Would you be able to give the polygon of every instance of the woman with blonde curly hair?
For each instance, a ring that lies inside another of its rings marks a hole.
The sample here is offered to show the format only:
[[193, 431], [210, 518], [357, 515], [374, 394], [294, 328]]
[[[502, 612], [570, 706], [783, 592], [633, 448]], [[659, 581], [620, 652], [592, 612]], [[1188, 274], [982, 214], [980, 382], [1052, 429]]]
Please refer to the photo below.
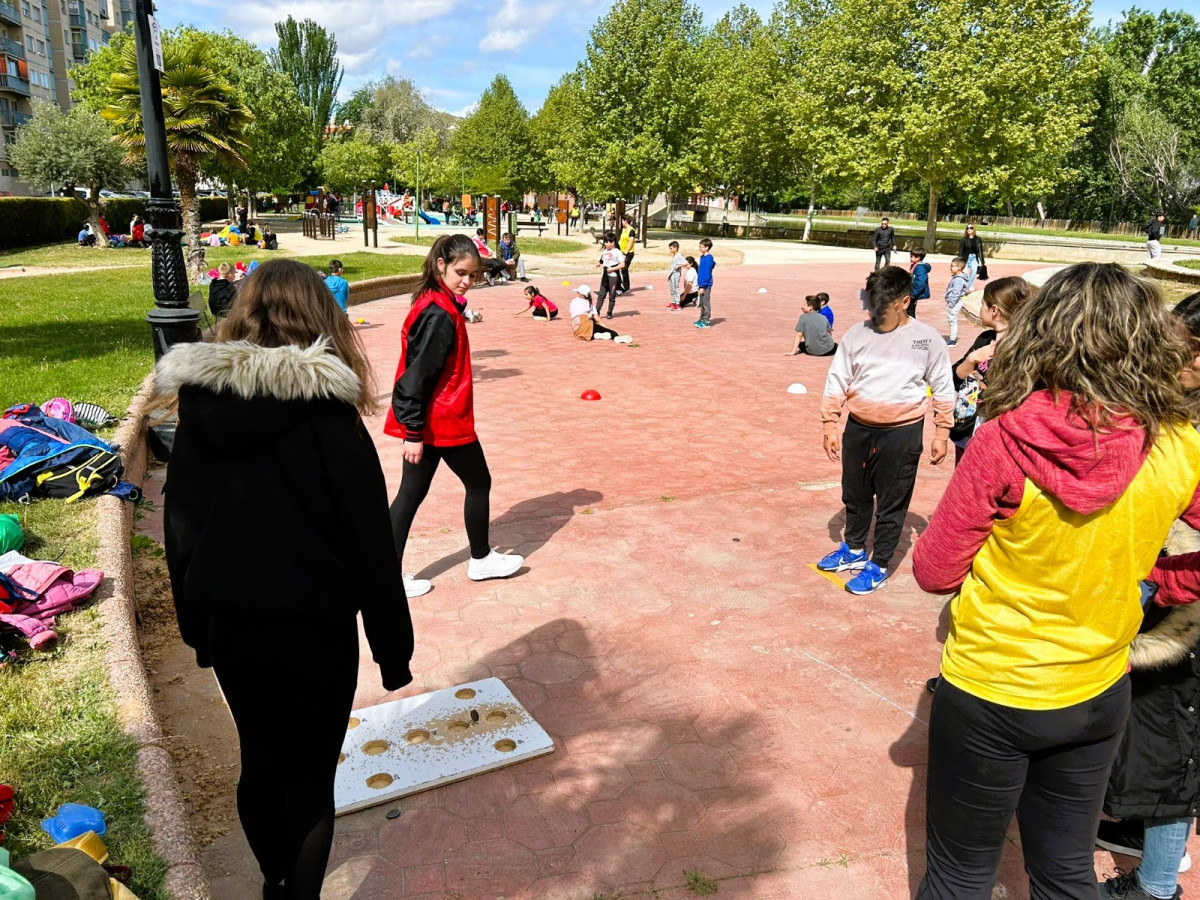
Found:
[[955, 596], [930, 723], [927, 799], [927, 871], [917, 898], [990, 898], [1007, 828], [1017, 812], [1031, 897], [1093, 900], [1098, 894], [1091, 853], [1108, 777], [1129, 710], [1128, 651], [1142, 618], [1139, 581], [1150, 572], [1175, 518], [1200, 526], [1200, 436], [1192, 426], [1178, 376], [1190, 354], [1155, 288], [1114, 265], [1087, 263], [1061, 270], [1017, 312], [991, 363], [984, 410], [988, 420], [976, 433], [914, 554], [914, 574], [922, 589]]
[[178, 406], [178, 424], [165, 487], [165, 549], [180, 632], [201, 666], [213, 668], [238, 730], [242, 764], [236, 800], [245, 835], [263, 873], [265, 900], [318, 900], [333, 835], [335, 773], [358, 679], [358, 613], [387, 691], [411, 682], [412, 626], [392, 542], [385, 481], [378, 455], [359, 414], [375, 407], [368, 365], [353, 329], [312, 267], [282, 259], [269, 261], [248, 277], [215, 342], [177, 345], [157, 365], [154, 381], [164, 404]]

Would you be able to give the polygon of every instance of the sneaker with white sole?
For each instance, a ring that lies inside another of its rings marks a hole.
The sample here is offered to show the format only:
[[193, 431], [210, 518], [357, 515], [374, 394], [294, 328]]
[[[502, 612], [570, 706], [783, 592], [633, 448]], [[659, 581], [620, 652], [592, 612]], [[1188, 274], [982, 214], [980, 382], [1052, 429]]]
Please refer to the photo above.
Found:
[[865, 549], [853, 553], [845, 542], [841, 542], [837, 549], [820, 560], [817, 564], [817, 568], [822, 571], [833, 572], [839, 572], [849, 570], [857, 570], [863, 568], [870, 561]]
[[614, 344], [628, 344], [632, 342], [632, 337], [629, 335], [620, 335], [612, 339]]
[[402, 573], [403, 585], [406, 597], [410, 599], [424, 595], [430, 592], [433, 586], [430, 580], [416, 578], [412, 573]]
[[873, 592], [886, 584], [888, 573], [869, 560], [858, 574], [846, 583], [845, 590], [850, 593], [857, 595], [865, 595]]
[[505, 578], [514, 574], [522, 567], [524, 560], [522, 556], [514, 554], [501, 554], [493, 549], [486, 558], [480, 559], [470, 558], [468, 565], [468, 577], [474, 581], [479, 581], [497, 578]]
[[[1144, 850], [1144, 820], [1130, 820], [1112, 821], [1104, 820], [1099, 823], [1095, 845], [1112, 853], [1142, 859]], [[1189, 871], [1192, 865], [1190, 854], [1185, 851], [1179, 863], [1179, 874]]]
[[593, 340], [612, 340], [612, 335], [607, 332], [601, 332], [593, 334]]

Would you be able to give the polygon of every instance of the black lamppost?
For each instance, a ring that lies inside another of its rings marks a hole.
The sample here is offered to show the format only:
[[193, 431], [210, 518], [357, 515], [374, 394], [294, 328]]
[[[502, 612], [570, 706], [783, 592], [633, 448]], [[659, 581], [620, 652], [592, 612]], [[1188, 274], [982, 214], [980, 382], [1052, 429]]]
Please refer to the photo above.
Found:
[[155, 66], [149, 17], [154, 8], [152, 0], [135, 0], [134, 29], [136, 44], [142, 116], [151, 199], [147, 203], [147, 219], [153, 230], [149, 236], [155, 308], [147, 313], [146, 320], [152, 327], [155, 359], [159, 358], [174, 344], [200, 340], [199, 313], [189, 307], [190, 288], [181, 242], [182, 234], [180, 209], [173, 196], [167, 151], [160, 74]]

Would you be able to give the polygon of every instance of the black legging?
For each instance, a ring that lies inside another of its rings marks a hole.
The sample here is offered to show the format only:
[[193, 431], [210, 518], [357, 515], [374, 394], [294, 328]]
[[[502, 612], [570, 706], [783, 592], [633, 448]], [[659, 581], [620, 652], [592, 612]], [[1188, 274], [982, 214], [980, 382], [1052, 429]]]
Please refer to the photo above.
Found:
[[213, 617], [208, 631], [214, 670], [238, 730], [241, 765], [236, 801], [243, 830], [268, 885], [287, 884], [278, 894], [287, 900], [319, 900], [333, 837], [334, 819], [334, 780], [358, 678], [358, 617], [331, 608], [304, 622], [272, 620], [267, 638], [261, 628], [245, 627], [228, 619]]
[[464, 518], [472, 559], [483, 559], [490, 554], [489, 533], [491, 476], [480, 443], [476, 441], [462, 446], [441, 447], [425, 444], [421, 462], [414, 465], [404, 460], [401, 486], [390, 508], [396, 558], [401, 561], [416, 512], [427, 495], [439, 463], [443, 459], [465, 487]]
[[630, 270], [635, 255], [632, 250], [624, 255], [624, 268], [618, 273], [619, 277], [619, 285], [622, 292], [627, 293], [630, 291]]

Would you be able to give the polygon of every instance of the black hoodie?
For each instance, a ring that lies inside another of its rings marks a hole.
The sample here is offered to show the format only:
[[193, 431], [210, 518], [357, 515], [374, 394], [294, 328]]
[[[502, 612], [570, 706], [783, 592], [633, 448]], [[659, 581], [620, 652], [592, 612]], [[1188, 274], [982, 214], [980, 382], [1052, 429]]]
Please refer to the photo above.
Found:
[[157, 390], [179, 394], [179, 420], [165, 488], [165, 531], [166, 553], [181, 635], [196, 651], [199, 665], [209, 665], [208, 634], [213, 618], [227, 619], [229, 628], [260, 629], [269, 641], [273, 623], [321, 630], [329, 617], [362, 615], [365, 633], [388, 691], [411, 682], [412, 626], [392, 539], [385, 480], [377, 452], [354, 406], [360, 380], [322, 341], [310, 347], [263, 348], [246, 342], [179, 345], [163, 358], [156, 369]]

